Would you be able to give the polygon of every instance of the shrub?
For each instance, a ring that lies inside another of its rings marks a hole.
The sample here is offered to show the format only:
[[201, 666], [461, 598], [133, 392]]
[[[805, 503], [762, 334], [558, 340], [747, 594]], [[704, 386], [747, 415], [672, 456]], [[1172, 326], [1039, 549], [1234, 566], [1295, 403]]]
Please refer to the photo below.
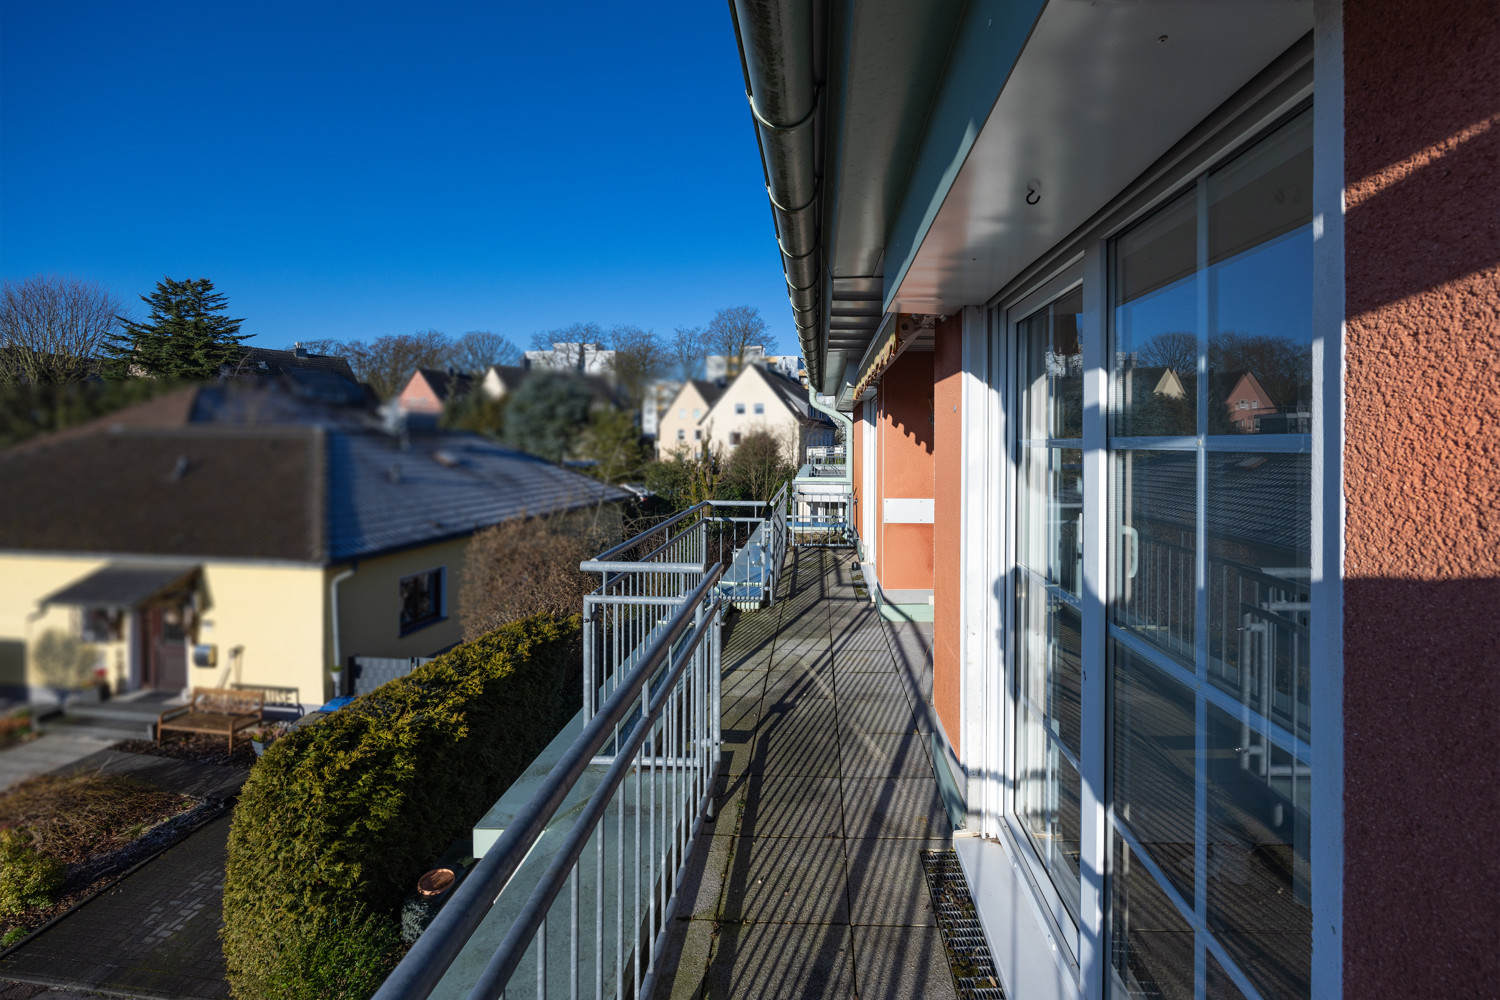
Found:
[[579, 619], [538, 616], [504, 626], [380, 687], [319, 722], [276, 740], [250, 774], [232, 821], [224, 892], [224, 951], [234, 996], [259, 1000], [332, 1000], [367, 996], [398, 958], [398, 906], [421, 872], [484, 813], [575, 713], [579, 703]]
[[19, 916], [32, 908], [52, 905], [63, 882], [66, 867], [62, 862], [38, 853], [32, 843], [32, 837], [28, 832], [15, 829], [0, 829], [0, 915]]
[[617, 512], [612, 505], [567, 514], [510, 520], [474, 534], [466, 549], [459, 604], [465, 639], [477, 638], [504, 624], [539, 614], [562, 616], [574, 614], [582, 607], [584, 597], [599, 586], [599, 576], [580, 571], [579, 564], [611, 546], [618, 537]]

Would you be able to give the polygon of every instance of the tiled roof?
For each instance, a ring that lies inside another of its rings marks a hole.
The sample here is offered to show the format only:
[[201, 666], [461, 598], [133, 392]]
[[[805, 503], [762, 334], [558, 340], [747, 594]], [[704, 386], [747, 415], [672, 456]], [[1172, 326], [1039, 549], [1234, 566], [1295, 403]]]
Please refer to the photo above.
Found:
[[467, 394], [472, 384], [472, 378], [468, 373], [432, 368], [418, 368], [419, 371], [437, 398], [445, 402], [454, 397]]
[[525, 514], [539, 514], [628, 498], [626, 492], [469, 434], [437, 433], [411, 436], [408, 447], [379, 431], [311, 425], [246, 427], [207, 423], [173, 428], [127, 429], [45, 439], [42, 446], [12, 448], [0, 456], [0, 549], [194, 558], [246, 558], [326, 564], [457, 536]]
[[230, 374], [277, 375], [296, 370], [312, 370], [330, 372], [352, 381], [358, 380], [345, 357], [310, 354], [298, 357], [295, 350], [280, 350], [245, 346], [240, 348], [243, 353], [243, 362]]
[[547, 514], [596, 503], [627, 499], [625, 491], [471, 434], [412, 435], [409, 449], [401, 450], [392, 439], [380, 434], [332, 433], [328, 438], [330, 561], [338, 562], [365, 553], [408, 546], [469, 532], [524, 515]]
[[692, 379], [691, 382], [708, 407], [712, 407], [724, 393], [727, 387], [720, 385], [716, 380], [706, 380]]

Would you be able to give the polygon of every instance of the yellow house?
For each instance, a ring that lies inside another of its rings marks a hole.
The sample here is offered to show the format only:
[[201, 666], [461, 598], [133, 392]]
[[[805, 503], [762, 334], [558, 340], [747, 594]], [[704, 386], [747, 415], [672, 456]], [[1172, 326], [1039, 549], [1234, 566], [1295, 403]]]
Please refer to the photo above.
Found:
[[64, 433], [0, 453], [0, 697], [37, 699], [102, 678], [114, 691], [175, 690], [195, 686], [264, 688], [269, 702], [315, 708], [333, 694], [332, 673], [355, 656], [408, 657], [434, 654], [462, 637], [457, 605], [468, 537], [484, 527], [529, 514], [551, 514], [624, 498], [622, 491], [473, 435], [442, 433], [397, 437], [358, 427], [189, 425], [166, 427], [97, 427], [87, 433]]
[[704, 437], [703, 419], [726, 390], [714, 381], [689, 379], [682, 386], [658, 420], [657, 453], [658, 460], [664, 460], [676, 453], [698, 454]]
[[787, 460], [794, 465], [802, 465], [802, 455], [809, 444], [834, 444], [834, 424], [810, 405], [807, 388], [777, 371], [758, 364], [749, 364], [744, 367], [713, 404], [701, 421], [702, 436], [714, 453], [727, 458], [745, 435], [759, 431], [767, 432], [781, 442]]

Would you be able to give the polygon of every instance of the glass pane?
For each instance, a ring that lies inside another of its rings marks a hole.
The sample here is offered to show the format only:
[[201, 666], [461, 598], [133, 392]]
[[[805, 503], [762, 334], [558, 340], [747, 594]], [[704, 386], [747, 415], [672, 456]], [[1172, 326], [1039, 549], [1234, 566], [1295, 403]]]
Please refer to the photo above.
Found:
[[1077, 597], [1081, 594], [1081, 564], [1082, 452], [1078, 449], [1053, 449], [1029, 447], [1022, 450], [1020, 529], [1017, 542], [1018, 563], [1041, 576], [1048, 582]]
[[1211, 453], [1206, 456], [1207, 519], [1206, 546], [1209, 607], [1209, 679], [1256, 712], [1304, 739], [1310, 738], [1309, 607], [1311, 504], [1310, 459], [1307, 455]]
[[1192, 1000], [1194, 996], [1194, 936], [1190, 926], [1130, 849], [1116, 835], [1114, 842], [1110, 927], [1115, 977], [1109, 994], [1116, 1000]]
[[1208, 433], [1311, 433], [1312, 190], [1312, 125], [1310, 112], [1302, 114], [1208, 177], [1208, 250], [1209, 260]]
[[1211, 953], [1206, 956], [1206, 976], [1204, 1000], [1245, 1000], [1243, 994]]
[[1311, 920], [1309, 885], [1307, 792], [1311, 767], [1272, 746], [1254, 727], [1210, 706], [1208, 729], [1208, 924], [1220, 943], [1266, 1000], [1307, 997], [1310, 988]]
[[1080, 849], [1081, 781], [1077, 771], [1051, 738], [1044, 723], [1039, 717], [1023, 708], [1020, 712], [1017, 755], [1017, 793], [1016, 812], [1068, 911], [1077, 922], [1080, 886], [1079, 867]]
[[1183, 897], [1191, 900], [1194, 889], [1194, 848], [1195, 722], [1193, 693], [1116, 642], [1113, 649], [1113, 791], [1115, 813], [1146, 849]]
[[1081, 286], [1031, 316], [1019, 326], [1026, 393], [1023, 436], [1028, 439], [1076, 439], [1082, 437], [1082, 358], [1079, 336], [1079, 325], [1082, 308]]
[[1192, 189], [1114, 241], [1114, 351], [1111, 376], [1111, 433], [1118, 436], [1191, 435], [1195, 433], [1199, 344], [1198, 322], [1196, 194]]
[[1117, 526], [1110, 560], [1113, 578], [1113, 619], [1118, 624], [1191, 665], [1193, 661], [1196, 596], [1196, 481], [1197, 457], [1194, 452], [1124, 451], [1113, 453], [1111, 521]]
[[1081, 664], [1081, 619], [1079, 609], [1029, 574], [1022, 573], [1018, 586], [1018, 611], [1022, 640], [1018, 675], [1020, 694], [1031, 710], [1044, 718], [1048, 729], [1076, 756], [1080, 754], [1082, 669]]

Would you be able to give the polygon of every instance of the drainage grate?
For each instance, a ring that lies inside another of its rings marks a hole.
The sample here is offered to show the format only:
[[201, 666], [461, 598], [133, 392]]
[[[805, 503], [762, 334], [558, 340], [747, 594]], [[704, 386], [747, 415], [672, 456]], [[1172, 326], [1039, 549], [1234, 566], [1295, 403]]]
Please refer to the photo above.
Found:
[[960, 1000], [1005, 1000], [1005, 994], [1000, 986], [966, 881], [955, 851], [950, 850], [923, 850], [921, 857], [925, 879], [933, 901], [939, 929]]

